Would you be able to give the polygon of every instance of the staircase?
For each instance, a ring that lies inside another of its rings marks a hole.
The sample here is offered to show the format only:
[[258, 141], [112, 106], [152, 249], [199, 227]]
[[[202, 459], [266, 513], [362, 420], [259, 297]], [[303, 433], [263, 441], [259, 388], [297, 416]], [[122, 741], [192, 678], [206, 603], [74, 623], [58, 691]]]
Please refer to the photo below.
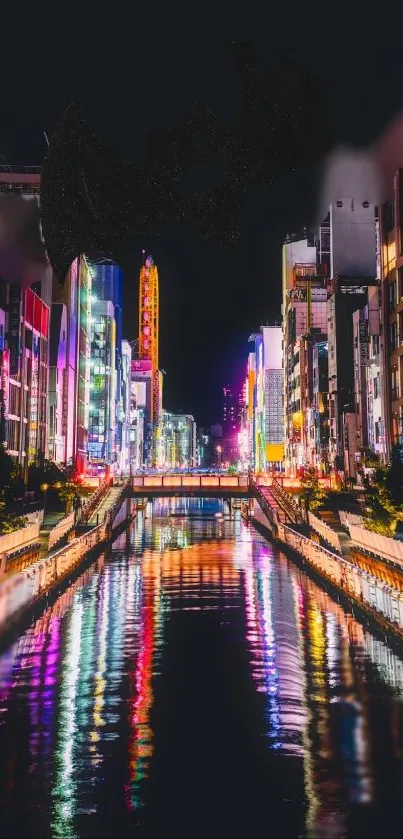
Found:
[[118, 499], [118, 498], [122, 493], [122, 486], [111, 486], [108, 491], [101, 499], [99, 503], [95, 508], [88, 520], [87, 523], [91, 528], [103, 522], [105, 514], [109, 511]]

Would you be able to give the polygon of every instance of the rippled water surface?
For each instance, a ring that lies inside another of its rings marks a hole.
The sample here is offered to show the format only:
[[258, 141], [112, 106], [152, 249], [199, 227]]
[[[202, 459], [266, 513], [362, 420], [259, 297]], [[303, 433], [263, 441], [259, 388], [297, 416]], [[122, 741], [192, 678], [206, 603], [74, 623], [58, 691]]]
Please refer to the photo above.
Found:
[[0, 828], [2, 836], [86, 837], [93, 836], [402, 836], [403, 662], [257, 533], [229, 514], [221, 501], [174, 499], [157, 502], [92, 566], [0, 658]]

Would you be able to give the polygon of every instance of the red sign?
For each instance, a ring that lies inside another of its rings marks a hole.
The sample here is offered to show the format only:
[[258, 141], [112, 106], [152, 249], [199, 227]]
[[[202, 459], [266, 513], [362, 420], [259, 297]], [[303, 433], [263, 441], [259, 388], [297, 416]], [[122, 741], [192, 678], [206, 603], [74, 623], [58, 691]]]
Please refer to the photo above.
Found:
[[139, 360], [132, 360], [131, 365], [132, 374], [137, 372], [142, 373], [151, 371], [152, 367], [152, 362], [148, 359], [143, 359]]

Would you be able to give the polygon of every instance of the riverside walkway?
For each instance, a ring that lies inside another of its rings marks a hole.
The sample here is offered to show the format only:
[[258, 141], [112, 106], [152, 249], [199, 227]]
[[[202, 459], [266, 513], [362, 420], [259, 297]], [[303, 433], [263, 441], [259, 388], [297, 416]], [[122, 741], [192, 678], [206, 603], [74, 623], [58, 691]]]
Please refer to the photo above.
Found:
[[[368, 559], [366, 568], [357, 563], [354, 554], [355, 546], [341, 542], [336, 531], [316, 517], [309, 516], [309, 523], [302, 526], [292, 521], [292, 512], [285, 523], [285, 509], [288, 505], [283, 497], [279, 503], [279, 494], [275, 487], [262, 487], [255, 483], [252, 509], [249, 513], [249, 518], [258, 528], [262, 526], [282, 549], [289, 551], [333, 589], [337, 596], [341, 596], [352, 609], [357, 609], [367, 619], [372, 619], [382, 631], [384, 637], [403, 645], [403, 590], [395, 585], [392, 577], [390, 584], [380, 578], [377, 566]], [[311, 539], [312, 532], [316, 533], [316, 539]], [[295, 502], [291, 499], [290, 511]], [[325, 547], [324, 540], [329, 546]]]

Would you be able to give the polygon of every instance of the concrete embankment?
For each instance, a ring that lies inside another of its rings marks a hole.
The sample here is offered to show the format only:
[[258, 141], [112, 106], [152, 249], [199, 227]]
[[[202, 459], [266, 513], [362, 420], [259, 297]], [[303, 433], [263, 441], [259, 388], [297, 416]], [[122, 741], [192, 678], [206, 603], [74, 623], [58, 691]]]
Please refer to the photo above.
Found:
[[351, 612], [362, 620], [383, 640], [389, 643], [401, 651], [403, 646], [403, 597], [401, 592], [388, 586], [369, 572], [357, 567], [343, 557], [332, 552], [291, 527], [285, 525], [277, 520], [275, 514], [272, 521], [269, 509], [263, 510], [255, 499], [253, 513], [249, 519], [256, 528], [273, 541], [293, 560], [322, 585]]
[[42, 558], [24, 570], [4, 578], [0, 584], [0, 643], [4, 643], [11, 633], [21, 626], [24, 618], [31, 620], [33, 613], [52, 597], [57, 595], [63, 587], [67, 586], [98, 553], [105, 549], [110, 541], [115, 538], [128, 524], [134, 516], [135, 510], [133, 503], [127, 496], [127, 487], [122, 487], [119, 493], [111, 492], [111, 503], [109, 507], [103, 507], [103, 519], [101, 523], [88, 529], [85, 533], [73, 539], [66, 545]]

